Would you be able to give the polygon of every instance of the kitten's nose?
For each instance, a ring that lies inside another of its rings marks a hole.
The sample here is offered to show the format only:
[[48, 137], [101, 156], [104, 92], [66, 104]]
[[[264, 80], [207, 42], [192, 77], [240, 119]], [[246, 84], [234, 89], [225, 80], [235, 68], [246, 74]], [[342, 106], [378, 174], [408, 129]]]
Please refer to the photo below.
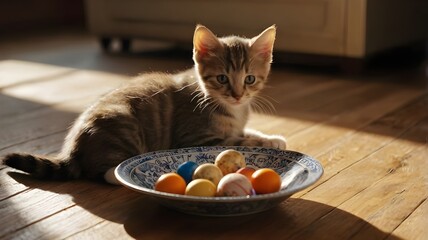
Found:
[[232, 97], [239, 101], [242, 97], [242, 94], [238, 94], [234, 92], [232, 92]]

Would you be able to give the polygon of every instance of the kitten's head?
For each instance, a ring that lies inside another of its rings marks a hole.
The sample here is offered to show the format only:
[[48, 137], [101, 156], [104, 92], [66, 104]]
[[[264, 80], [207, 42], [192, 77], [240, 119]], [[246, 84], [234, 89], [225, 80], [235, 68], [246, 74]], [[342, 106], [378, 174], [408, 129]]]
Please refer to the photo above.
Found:
[[250, 39], [233, 36], [218, 38], [205, 26], [197, 25], [194, 35], [194, 52], [193, 57], [199, 77], [201, 87], [205, 94], [225, 106], [240, 106], [249, 104], [254, 97], [262, 90], [267, 80], [272, 60], [272, 53], [276, 30], [275, 26], [272, 26], [263, 31], [260, 35]]

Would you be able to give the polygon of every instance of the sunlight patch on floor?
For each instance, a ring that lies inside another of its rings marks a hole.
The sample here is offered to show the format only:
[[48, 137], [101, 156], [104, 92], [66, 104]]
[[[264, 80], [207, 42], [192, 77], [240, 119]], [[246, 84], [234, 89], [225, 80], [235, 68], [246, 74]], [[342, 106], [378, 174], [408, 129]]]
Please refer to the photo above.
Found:
[[[82, 99], [90, 99], [96, 96], [98, 97], [116, 88], [130, 77], [120, 75], [94, 71], [78, 70], [43, 64], [10, 60], [0, 62], [0, 88], [2, 88], [2, 94], [12, 98], [18, 99], [42, 105], [54, 105], [69, 101], [73, 102]], [[82, 110], [71, 107], [72, 110]], [[94, 88], [89, 90], [88, 86]]]

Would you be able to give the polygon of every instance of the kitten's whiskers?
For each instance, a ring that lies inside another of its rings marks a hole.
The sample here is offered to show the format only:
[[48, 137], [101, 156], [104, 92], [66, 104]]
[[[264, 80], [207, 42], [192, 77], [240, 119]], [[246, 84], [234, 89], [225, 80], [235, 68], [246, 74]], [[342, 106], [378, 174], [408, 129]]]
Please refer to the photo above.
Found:
[[[192, 103], [195, 99], [196, 98], [198, 98], [198, 102], [199, 102], [202, 96], [203, 95], [205, 94], [201, 91], [202, 92], [199, 92], [194, 96], [193, 97], [191, 100]], [[195, 94], [197, 91], [196, 89], [191, 95]]]
[[268, 96], [265, 97], [261, 96], [254, 96], [253, 100], [251, 103], [251, 108], [255, 111], [260, 113], [271, 114], [272, 114], [277, 111], [276, 110], [273, 104], [267, 99], [265, 98], [269, 97], [272, 100], [276, 102], [274, 99]]
[[211, 110], [209, 114], [209, 118], [211, 119], [213, 114], [216, 110], [220, 108], [222, 111], [223, 109], [218, 101], [212, 101], [213, 105], [211, 108]]
[[212, 99], [212, 97], [206, 96], [201, 97], [200, 95], [200, 93], [193, 98], [192, 97], [192, 102], [199, 94], [199, 97], [197, 101], [197, 104], [193, 110], [194, 112], [199, 107], [201, 112], [213, 102]]
[[[192, 82], [194, 83], [191, 83], [187, 85], [186, 85], [179, 89], [174, 92], [179, 92], [185, 89], [186, 88], [191, 86], [197, 84], [197, 82]], [[192, 93], [192, 94], [197, 91], [198, 91], [199, 87]]]

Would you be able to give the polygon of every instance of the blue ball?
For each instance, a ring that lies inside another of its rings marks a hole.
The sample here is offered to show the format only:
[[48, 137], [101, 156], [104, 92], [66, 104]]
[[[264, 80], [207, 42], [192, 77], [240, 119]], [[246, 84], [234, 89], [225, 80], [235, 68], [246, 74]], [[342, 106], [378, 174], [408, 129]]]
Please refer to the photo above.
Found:
[[198, 164], [194, 162], [189, 161], [183, 162], [185, 163], [180, 164], [177, 170], [177, 174], [178, 174], [182, 177], [183, 177], [187, 184], [188, 183], [191, 181], [192, 181], [192, 177], [195, 170], [198, 166]]

